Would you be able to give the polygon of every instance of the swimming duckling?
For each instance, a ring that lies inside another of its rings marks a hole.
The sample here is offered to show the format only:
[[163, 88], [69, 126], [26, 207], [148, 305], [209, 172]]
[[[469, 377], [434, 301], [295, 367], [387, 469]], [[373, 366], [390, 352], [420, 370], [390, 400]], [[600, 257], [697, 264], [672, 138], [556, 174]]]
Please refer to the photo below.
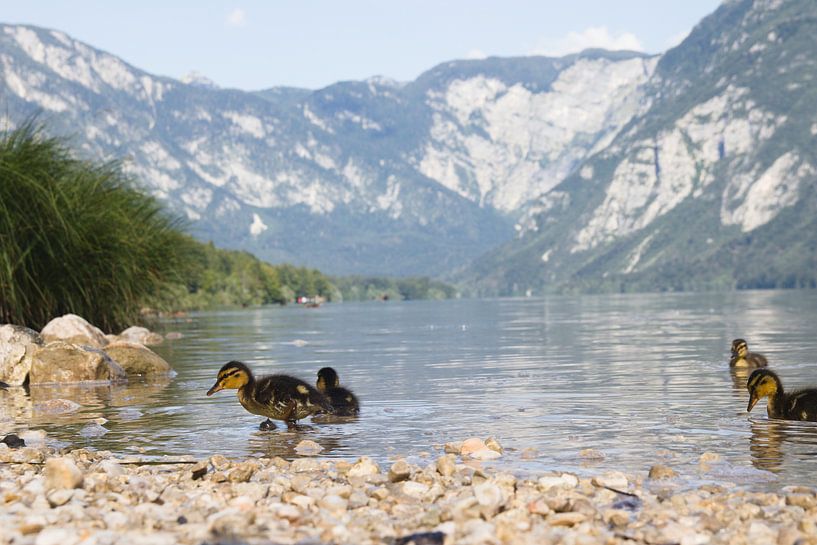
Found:
[[359, 402], [355, 395], [349, 390], [339, 386], [339, 378], [335, 370], [330, 367], [324, 367], [318, 371], [317, 389], [328, 397], [332, 405], [335, 415], [344, 416], [353, 416], [358, 414], [360, 410]]
[[730, 360], [730, 367], [766, 367], [768, 363], [766, 357], [758, 353], [749, 352], [747, 342], [743, 339], [733, 339], [731, 350], [732, 357]]
[[237, 396], [242, 406], [250, 413], [268, 417], [261, 425], [260, 430], [274, 429], [275, 425], [270, 419], [283, 420], [289, 427], [294, 426], [297, 420], [321, 412], [332, 412], [331, 404], [325, 396], [303, 381], [294, 377], [279, 374], [262, 377], [256, 379], [248, 366], [241, 362], [231, 360], [220, 369], [215, 385], [207, 392], [207, 397], [223, 389], [238, 389]]
[[747, 385], [750, 395], [750, 400], [747, 408], [747, 412], [752, 410], [755, 404], [763, 397], [768, 397], [767, 412], [770, 418], [807, 421], [817, 421], [817, 388], [811, 388], [785, 393], [779, 377], [772, 371], [768, 369], [757, 369], [750, 375]]

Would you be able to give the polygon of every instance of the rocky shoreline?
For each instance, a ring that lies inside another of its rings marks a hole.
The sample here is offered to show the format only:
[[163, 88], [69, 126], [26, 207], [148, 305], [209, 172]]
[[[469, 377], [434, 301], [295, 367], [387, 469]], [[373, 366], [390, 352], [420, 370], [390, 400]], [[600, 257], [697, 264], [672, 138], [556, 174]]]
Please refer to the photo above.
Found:
[[614, 471], [588, 478], [560, 472], [523, 477], [482, 465], [488, 450], [502, 449], [497, 442], [472, 440], [446, 446], [447, 453], [421, 466], [399, 458], [382, 467], [367, 457], [348, 461], [323, 459], [319, 457], [228, 459], [218, 454], [202, 461], [188, 457], [142, 459], [80, 449], [59, 451], [48, 446], [43, 431], [30, 431], [22, 434], [28, 445], [15, 448], [0, 444], [0, 545], [155, 544], [247, 543], [252, 544], [473, 544], [671, 544], [692, 545], [708, 543], [798, 545], [817, 544], [817, 489], [805, 487], [785, 487], [774, 493], [753, 492], [719, 485], [679, 487], [677, 472], [663, 465], [645, 469], [644, 474], [626, 475]]

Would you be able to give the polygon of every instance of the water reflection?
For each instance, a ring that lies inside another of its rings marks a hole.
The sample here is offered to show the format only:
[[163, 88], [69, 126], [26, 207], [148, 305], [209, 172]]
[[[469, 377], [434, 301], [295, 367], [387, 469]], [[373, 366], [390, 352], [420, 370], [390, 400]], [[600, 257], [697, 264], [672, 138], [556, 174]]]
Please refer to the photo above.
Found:
[[[32, 390], [29, 396], [19, 388], [0, 393], [0, 423], [9, 428], [33, 423], [65, 443], [125, 453], [293, 457], [301, 439], [315, 440], [325, 449], [320, 456], [350, 458], [365, 454], [384, 460], [395, 454], [417, 455], [438, 445], [472, 436], [497, 436], [508, 451], [500, 462], [521, 471], [562, 469], [589, 473], [609, 469], [643, 471], [655, 462], [655, 452], [665, 452], [672, 465], [696, 468], [701, 453], [714, 450], [735, 467], [728, 478], [759, 482], [758, 470], [774, 471], [779, 482], [809, 483], [817, 473], [813, 427], [780, 427], [760, 414], [747, 416], [746, 370], [729, 370], [727, 353], [733, 338], [744, 337], [795, 382], [814, 383], [810, 359], [817, 349], [812, 327], [817, 310], [816, 292], [743, 292], [735, 294], [692, 294], [562, 297], [529, 299], [326, 305], [318, 309], [268, 308], [198, 314], [191, 322], [174, 322], [166, 326], [184, 336], [157, 348], [179, 374], [165, 383], [133, 383], [127, 386]], [[259, 375], [282, 371], [313, 383], [319, 368], [332, 365], [363, 403], [360, 418], [343, 421], [306, 420], [298, 430], [258, 431], [259, 417], [246, 413], [233, 394], [210, 399], [204, 395], [222, 364], [233, 359], [244, 361]], [[38, 413], [38, 407], [54, 399], [69, 399], [81, 405], [76, 411], [56, 416]], [[98, 437], [81, 436], [82, 427], [102, 417], [109, 432]], [[579, 454], [586, 448], [602, 454], [594, 458]]]
[[788, 466], [795, 465], [817, 454], [817, 423], [789, 421], [770, 419], [757, 420], [751, 419], [750, 424], [751, 428], [750, 449], [753, 464], [756, 468], [777, 473], [783, 472]]

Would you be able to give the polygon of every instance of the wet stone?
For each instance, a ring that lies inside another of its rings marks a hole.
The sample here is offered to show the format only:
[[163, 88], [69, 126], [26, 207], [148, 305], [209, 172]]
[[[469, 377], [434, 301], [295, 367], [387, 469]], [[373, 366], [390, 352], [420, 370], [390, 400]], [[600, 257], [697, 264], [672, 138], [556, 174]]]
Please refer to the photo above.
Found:
[[407, 480], [411, 475], [411, 469], [409, 465], [406, 461], [401, 459], [392, 464], [388, 474], [389, 481], [395, 483]]
[[659, 465], [654, 465], [650, 468], [648, 476], [651, 479], [655, 480], [670, 479], [675, 478], [679, 475], [670, 467], [658, 464]]

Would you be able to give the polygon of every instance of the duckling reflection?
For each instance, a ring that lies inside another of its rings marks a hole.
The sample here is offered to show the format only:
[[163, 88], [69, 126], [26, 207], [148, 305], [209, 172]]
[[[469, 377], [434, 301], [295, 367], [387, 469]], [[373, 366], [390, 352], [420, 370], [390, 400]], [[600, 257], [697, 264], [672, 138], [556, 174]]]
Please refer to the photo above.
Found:
[[749, 351], [747, 341], [739, 338], [732, 341], [731, 351], [730, 368], [753, 368], [766, 367], [768, 363], [766, 357], [761, 354]]
[[812, 459], [817, 448], [817, 427], [809, 423], [780, 420], [750, 420], [751, 433], [750, 442], [750, 451], [752, 463], [756, 468], [777, 473], [783, 470], [787, 459], [796, 464], [801, 459]]

